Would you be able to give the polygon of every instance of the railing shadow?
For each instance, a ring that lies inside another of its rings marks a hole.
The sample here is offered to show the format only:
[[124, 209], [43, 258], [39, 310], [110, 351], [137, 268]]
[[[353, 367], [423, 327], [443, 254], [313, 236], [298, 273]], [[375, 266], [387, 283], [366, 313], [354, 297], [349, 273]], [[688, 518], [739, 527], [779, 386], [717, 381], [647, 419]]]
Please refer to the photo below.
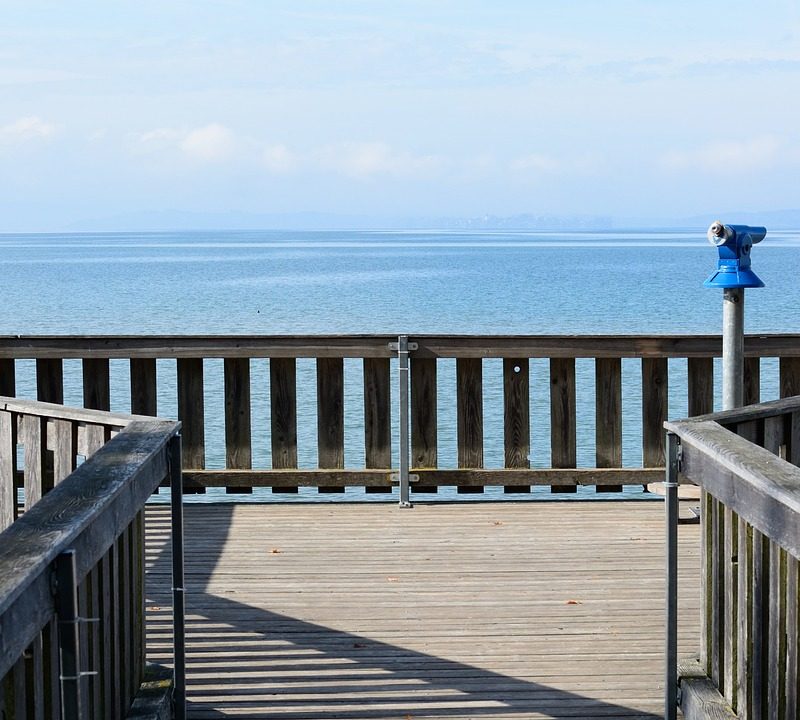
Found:
[[[217, 506], [219, 521], [212, 527], [193, 523], [191, 510], [186, 517], [186, 558], [192, 558], [186, 573], [188, 629], [187, 664], [189, 716], [198, 718], [237, 717], [332, 720], [336, 718], [443, 718], [454, 717], [633, 718], [651, 720], [662, 715], [608, 701], [502, 673], [292, 617], [207, 591], [209, 580], [218, 563], [231, 528], [234, 505]], [[167, 640], [170, 560], [168, 544], [162, 544], [149, 569], [148, 603], [164, 609], [150, 613], [153, 640]], [[600, 695], [614, 693], [603, 689], [603, 679], [587, 676], [584, 686]], [[606, 674], [613, 672], [613, 659], [603, 667]], [[150, 525], [162, 533], [161, 519]], [[639, 683], [644, 697], [649, 694], [644, 683]], [[546, 663], [551, 667], [557, 661], [551, 657]]]

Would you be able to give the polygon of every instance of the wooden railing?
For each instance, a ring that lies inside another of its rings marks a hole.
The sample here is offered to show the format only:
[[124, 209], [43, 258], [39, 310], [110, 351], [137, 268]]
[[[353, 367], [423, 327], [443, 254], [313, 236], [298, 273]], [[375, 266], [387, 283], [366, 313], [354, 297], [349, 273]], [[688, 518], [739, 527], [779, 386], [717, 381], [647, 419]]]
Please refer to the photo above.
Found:
[[[0, 515], [7, 526], [0, 536], [0, 717], [8, 720], [28, 718], [124, 718], [140, 685], [145, 665], [144, 584], [144, 503], [163, 482], [172, 481], [175, 497], [180, 495], [180, 424], [148, 418], [143, 420], [37, 402], [0, 398]], [[24, 503], [18, 503], [17, 443], [23, 445]], [[176, 523], [172, 543], [181, 542], [180, 529]], [[176, 670], [183, 666], [176, 655]], [[180, 522], [179, 504], [174, 518]]]
[[800, 710], [798, 702], [800, 634], [798, 623], [800, 596], [798, 589], [800, 546], [800, 436], [800, 396], [782, 400], [665, 425], [678, 441], [680, 474], [701, 487], [703, 618], [698, 665], [686, 664], [681, 669], [682, 708], [686, 718], [723, 717], [732, 709], [740, 719], [797, 720]]
[[[316, 486], [320, 492], [340, 491], [346, 486], [364, 486], [371, 492], [388, 492], [396, 478], [399, 427], [393, 432], [391, 383], [396, 372], [397, 336], [278, 336], [0, 337], [0, 393], [14, 395], [17, 363], [35, 360], [36, 388], [39, 400], [63, 402], [66, 362], [81, 361], [84, 406], [109, 410], [112, 362], [124, 359], [130, 380], [125, 392], [132, 413], [155, 416], [158, 398], [170, 393], [183, 426], [183, 460], [186, 488], [199, 492], [212, 485], [243, 493], [259, 485], [294, 493], [301, 486]], [[415, 490], [435, 491], [441, 485], [458, 486], [460, 492], [480, 492], [485, 485], [503, 485], [507, 491], [525, 492], [538, 485], [550, 485], [554, 491], [574, 492], [579, 485], [594, 485], [605, 491], [661, 479], [664, 462], [663, 422], [668, 418], [668, 360], [687, 358], [684, 383], [689, 416], [713, 411], [714, 400], [713, 358], [721, 353], [719, 336], [410, 336], [410, 462]], [[760, 358], [779, 358], [781, 394], [800, 392], [800, 335], [771, 335], [746, 338], [746, 399], [759, 401]], [[363, 466], [345, 465], [345, 360], [359, 358], [363, 405], [357, 424], [363, 426]], [[593, 461], [578, 463], [576, 399], [593, 403], [595, 453]], [[316, 398], [316, 467], [302, 467], [298, 460], [298, 416], [312, 413]], [[640, 411], [641, 462], [623, 464], [623, 416]], [[438, 406], [445, 402], [447, 417], [456, 416], [456, 457], [452, 465], [441, 462]], [[623, 410], [622, 366], [626, 358], [640, 358], [641, 396]], [[206, 422], [207, 415], [224, 417], [217, 432], [224, 433], [224, 469], [207, 468], [206, 439], [217, 429]], [[531, 401], [546, 397], [550, 425], [533, 427], [536, 442], [549, 435], [549, 452], [532, 453]], [[594, 359], [592, 399], [576, 394], [576, 359]], [[502, 363], [502, 377], [487, 412], [484, 408], [486, 362]], [[487, 467], [484, 458], [484, 435], [502, 436], [503, 467]], [[209, 361], [222, 358], [221, 387], [213, 390], [219, 406], [208, 409]], [[254, 433], [257, 441], [269, 434], [270, 468], [254, 464]], [[252, 409], [268, 389], [269, 420], [254, 428]], [[532, 363], [547, 361], [545, 375], [533, 382]], [[172, 379], [164, 378], [164, 361], [174, 361]], [[455, 373], [442, 374], [442, 362], [455, 363]], [[311, 395], [298, 410], [298, 397]]]

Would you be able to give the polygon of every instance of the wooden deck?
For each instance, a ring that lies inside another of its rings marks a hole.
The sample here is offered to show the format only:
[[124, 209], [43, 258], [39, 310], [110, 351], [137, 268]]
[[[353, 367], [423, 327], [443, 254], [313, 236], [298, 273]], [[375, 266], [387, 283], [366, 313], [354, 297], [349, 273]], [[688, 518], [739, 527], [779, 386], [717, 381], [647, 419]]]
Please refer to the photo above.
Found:
[[[404, 510], [385, 504], [187, 505], [186, 544], [189, 718], [381, 719], [646, 718], [663, 717], [664, 508], [660, 502], [443, 503]], [[151, 505], [148, 509], [148, 623], [151, 660], [169, 661], [158, 648], [169, 639], [169, 508]], [[696, 525], [681, 525], [679, 535], [681, 547], [680, 656], [692, 655], [699, 643], [699, 531]]]

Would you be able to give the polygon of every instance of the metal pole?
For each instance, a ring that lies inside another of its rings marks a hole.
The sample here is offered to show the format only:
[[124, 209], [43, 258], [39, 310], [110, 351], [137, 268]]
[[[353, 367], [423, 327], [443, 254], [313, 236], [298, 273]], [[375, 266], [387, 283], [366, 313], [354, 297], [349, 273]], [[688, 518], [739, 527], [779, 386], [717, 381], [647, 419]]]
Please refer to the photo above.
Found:
[[181, 439], [179, 435], [170, 440], [168, 451], [170, 488], [171, 492], [171, 532], [173, 616], [174, 670], [174, 691], [173, 696], [175, 720], [185, 720], [186, 714], [185, 626], [184, 548], [182, 471], [181, 460]]
[[411, 507], [410, 496], [410, 479], [409, 475], [410, 451], [409, 434], [410, 430], [409, 415], [409, 344], [407, 335], [399, 335], [398, 340], [399, 382], [399, 484], [400, 495], [399, 502], [400, 507]]
[[678, 503], [679, 439], [675, 434], [667, 433], [667, 462], [665, 484], [666, 538], [666, 603], [665, 626], [666, 633], [665, 652], [665, 720], [676, 720], [678, 699], [677, 654], [678, 591], [678, 554], [677, 535], [679, 510]]
[[723, 411], [743, 406], [744, 346], [744, 289], [724, 289], [723, 294]]
[[80, 666], [80, 641], [76, 573], [75, 550], [71, 549], [58, 554], [55, 563], [56, 591], [55, 604], [58, 621], [58, 635], [62, 720], [83, 720], [82, 676]]

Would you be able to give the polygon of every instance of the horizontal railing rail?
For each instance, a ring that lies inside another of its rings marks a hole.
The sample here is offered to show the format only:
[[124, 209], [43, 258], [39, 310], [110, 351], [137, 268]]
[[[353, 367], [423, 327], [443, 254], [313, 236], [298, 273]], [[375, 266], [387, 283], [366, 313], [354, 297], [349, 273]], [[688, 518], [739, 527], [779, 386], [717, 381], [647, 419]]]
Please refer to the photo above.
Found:
[[667, 429], [679, 444], [680, 474], [701, 487], [703, 625], [701, 634], [699, 667], [684, 667], [682, 674], [701, 683], [683, 682], [682, 707], [686, 718], [705, 717], [702, 707], [715, 692], [742, 719], [762, 718], [795, 720], [800, 710], [797, 699], [800, 638], [798, 623], [800, 595], [798, 591], [800, 542], [800, 396], [667, 424]]
[[[25, 509], [0, 535], [0, 716], [11, 718], [124, 718], [141, 683], [145, 665], [144, 582], [144, 504], [161, 483], [172, 481], [173, 501], [180, 498], [180, 423], [147, 418], [143, 420], [43, 403], [0, 398], [0, 429], [2, 433], [0, 484], [6, 498], [4, 513], [8, 515], [8, 488], [14, 485], [14, 467], [7, 443], [17, 426], [25, 446]], [[54, 439], [51, 484], [34, 485], [29, 444], [36, 444], [35, 463], [40, 470], [47, 462], [47, 446], [43, 441], [48, 434]], [[61, 470], [79, 462], [78, 439], [84, 433], [87, 459], [61, 478]], [[173, 526], [173, 547], [182, 541], [179, 522]], [[176, 651], [176, 687], [183, 687], [177, 676], [182, 664]], [[179, 502], [173, 507], [180, 522]], [[176, 585], [182, 585], [179, 567]], [[180, 626], [175, 637], [183, 637]]]
[[[542, 484], [560, 492], [572, 492], [584, 484], [609, 492], [662, 479], [664, 463], [663, 423], [669, 417], [669, 361], [685, 361], [681, 390], [690, 416], [714, 410], [714, 358], [721, 354], [720, 336], [549, 336], [409, 335], [410, 387], [406, 427], [392, 411], [404, 393], [392, 391], [398, 375], [398, 336], [388, 335], [332, 336], [0, 336], [0, 394], [15, 395], [18, 375], [33, 362], [38, 399], [63, 403], [65, 382], [79, 360], [84, 406], [108, 411], [118, 361], [127, 361], [123, 406], [140, 415], [155, 415], [166, 394], [182, 424], [184, 479], [188, 490], [202, 492], [207, 487], [224, 487], [231, 492], [249, 492], [255, 487], [271, 487], [273, 492], [297, 492], [298, 487], [317, 487], [320, 492], [342, 491], [346, 486], [365, 486], [369, 492], [390, 492], [401, 468], [397, 449], [409, 446], [410, 480], [415, 491], [434, 491], [441, 486], [457, 486], [460, 492], [481, 492], [485, 486], [503, 486], [508, 492], [527, 492]], [[760, 400], [761, 358], [778, 358], [780, 395], [800, 393], [800, 335], [753, 335], [745, 338], [746, 401]], [[361, 434], [358, 463], [345, 458], [345, 436]], [[594, 454], [590, 458], [579, 441], [588, 418], [594, 426]], [[637, 360], [634, 398], [625, 390], [631, 362]], [[640, 461], [629, 461], [632, 442], [639, 442]], [[299, 427], [315, 414], [315, 430]], [[353, 362], [361, 360], [358, 376], [352, 374]], [[628, 458], [623, 464], [623, 435]], [[256, 410], [269, 416], [257, 420]]]

